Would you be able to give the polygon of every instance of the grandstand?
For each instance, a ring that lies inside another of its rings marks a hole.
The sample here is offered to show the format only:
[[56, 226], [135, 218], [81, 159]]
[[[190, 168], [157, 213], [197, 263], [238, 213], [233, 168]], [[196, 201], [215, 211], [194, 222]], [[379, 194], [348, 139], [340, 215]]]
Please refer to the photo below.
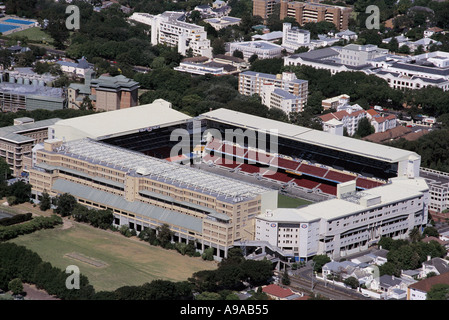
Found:
[[[328, 195], [332, 197], [336, 195], [338, 184], [355, 180], [357, 189], [361, 190], [373, 188], [384, 184], [391, 178], [399, 176], [415, 177], [419, 176], [420, 156], [413, 152], [371, 143], [347, 137], [336, 136], [320, 131], [224, 109], [219, 109], [199, 115], [202, 129], [217, 129], [223, 138], [230, 129], [235, 133], [232, 141], [217, 139], [210, 140], [204, 144], [203, 162], [240, 174], [251, 175], [277, 182], [280, 186], [298, 188], [307, 192], [314, 192]], [[272, 130], [277, 133], [276, 138], [276, 150], [270, 150], [270, 142], [274, 138], [269, 134], [265, 134], [259, 139], [257, 148], [249, 142], [249, 137], [260, 130]]]

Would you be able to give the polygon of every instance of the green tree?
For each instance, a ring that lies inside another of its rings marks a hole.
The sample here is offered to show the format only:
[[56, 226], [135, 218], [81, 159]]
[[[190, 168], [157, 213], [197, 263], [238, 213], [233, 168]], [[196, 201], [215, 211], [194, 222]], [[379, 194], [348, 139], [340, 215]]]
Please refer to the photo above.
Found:
[[447, 284], [436, 284], [431, 287], [431, 288], [427, 293], [426, 299], [429, 300], [449, 300], [449, 285]]
[[72, 215], [72, 213], [77, 203], [77, 202], [76, 198], [72, 195], [68, 193], [63, 194], [56, 197], [56, 205], [55, 212], [59, 214], [63, 217]]
[[291, 281], [287, 270], [284, 270], [283, 274], [282, 275], [281, 281], [283, 285], [288, 285], [286, 286], [290, 285]]
[[314, 263], [314, 271], [319, 273], [322, 271], [322, 267], [327, 263], [331, 261], [331, 259], [326, 255], [315, 255], [312, 260]]
[[42, 196], [39, 207], [41, 211], [45, 211], [51, 208], [51, 199], [49, 195], [45, 190], [42, 194]]
[[159, 225], [156, 229], [157, 233], [157, 238], [159, 242], [162, 247], [166, 247], [171, 241], [173, 236], [173, 232], [170, 229], [169, 225], [168, 224], [164, 224], [160, 226]]
[[427, 227], [423, 230], [423, 236], [439, 237], [439, 233], [437, 229], [434, 227], [429, 227], [431, 226]]
[[11, 280], [8, 285], [8, 289], [15, 295], [21, 294], [23, 291], [23, 287], [22, 280], [18, 278], [15, 278]]
[[363, 137], [362, 138], [371, 134], [375, 132], [375, 130], [373, 126], [371, 124], [368, 118], [363, 118], [359, 121], [357, 129], [355, 133], [355, 136], [359, 137]]
[[214, 250], [211, 246], [210, 248], [205, 249], [202, 256], [203, 260], [212, 261], [213, 261], [214, 257], [213, 258]]
[[354, 277], [348, 277], [342, 282], [346, 285], [353, 289], [357, 289], [359, 286], [360, 285], [358, 280]]

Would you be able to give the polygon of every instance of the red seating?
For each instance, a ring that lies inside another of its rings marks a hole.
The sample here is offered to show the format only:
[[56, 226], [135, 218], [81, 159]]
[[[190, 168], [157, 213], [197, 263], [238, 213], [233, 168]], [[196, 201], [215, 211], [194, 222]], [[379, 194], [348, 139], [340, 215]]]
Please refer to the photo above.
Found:
[[361, 188], [368, 189], [376, 187], [382, 185], [382, 183], [381, 182], [373, 181], [368, 179], [362, 178], [357, 178], [356, 182], [356, 186]]
[[301, 179], [294, 179], [293, 181], [297, 186], [302, 187], [308, 189], [313, 189], [319, 185], [321, 183], [317, 182], [303, 178]]
[[276, 171], [276, 172], [270, 170], [266, 170], [263, 175], [266, 178], [282, 182], [286, 183], [292, 180], [293, 178], [288, 175], [288, 174]]
[[327, 174], [324, 177], [324, 178], [335, 181], [340, 182], [345, 182], [349, 181], [354, 180], [357, 178], [351, 175], [329, 170]]
[[257, 173], [261, 171], [259, 167], [253, 165], [247, 164], [242, 163], [239, 168], [241, 171], [249, 173]]
[[322, 183], [318, 188], [324, 193], [332, 195], [336, 195], [337, 187], [335, 186], [333, 186]]
[[[281, 158], [277, 157], [279, 158], [273, 159], [274, 160], [270, 163], [274, 166], [278, 166], [277, 167], [286, 169], [295, 170], [297, 169], [300, 163], [299, 162], [287, 159]], [[277, 160], [277, 165], [276, 163]]]
[[324, 176], [328, 170], [327, 168], [323, 168], [306, 164], [301, 164], [297, 170], [298, 171], [303, 172], [303, 173], [319, 177], [324, 177]]

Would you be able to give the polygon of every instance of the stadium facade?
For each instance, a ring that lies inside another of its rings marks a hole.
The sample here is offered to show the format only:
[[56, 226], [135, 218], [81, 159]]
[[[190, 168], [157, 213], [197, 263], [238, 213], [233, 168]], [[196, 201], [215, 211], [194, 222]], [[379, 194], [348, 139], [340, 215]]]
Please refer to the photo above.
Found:
[[[267, 212], [277, 212], [278, 191], [318, 195], [330, 200], [309, 206], [327, 206], [329, 211], [336, 210], [343, 200], [336, 198], [343, 183], [352, 183], [354, 193], [378, 190], [391, 190], [390, 201], [396, 196], [391, 187], [392, 178], [418, 181], [420, 157], [415, 153], [346, 137], [334, 136], [327, 133], [224, 109], [217, 109], [192, 118], [171, 108], [171, 104], [163, 100], [155, 100], [152, 104], [58, 121], [49, 127], [49, 139], [33, 148], [32, 166], [29, 176], [34, 198], [39, 199], [44, 191], [53, 196], [69, 192], [82, 204], [93, 208], [110, 209], [114, 214], [115, 226], [126, 225], [138, 232], [145, 228], [156, 228], [166, 222], [175, 235], [174, 240], [182, 242], [196, 241], [198, 251], [212, 246], [217, 259], [225, 257], [230, 247], [257, 239], [256, 221], [262, 221]], [[419, 219], [407, 220], [408, 228], [422, 225], [427, 219], [424, 212]], [[345, 216], [356, 216], [361, 210], [346, 206]], [[307, 248], [305, 258], [320, 251]], [[330, 213], [323, 210], [320, 227]], [[418, 206], [426, 210], [425, 196]], [[425, 194], [426, 185], [421, 183], [419, 192]], [[403, 199], [405, 192], [398, 192], [397, 200]], [[283, 252], [282, 256], [293, 256], [296, 252]], [[367, 226], [371, 222], [367, 220], [357, 227]]]

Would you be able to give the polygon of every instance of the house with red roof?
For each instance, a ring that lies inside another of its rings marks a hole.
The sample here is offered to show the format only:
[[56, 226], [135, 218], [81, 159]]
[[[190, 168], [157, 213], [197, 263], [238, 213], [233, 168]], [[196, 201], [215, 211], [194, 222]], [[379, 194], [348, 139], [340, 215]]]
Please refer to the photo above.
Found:
[[288, 288], [285, 288], [280, 286], [276, 284], [272, 284], [262, 287], [262, 291], [268, 295], [271, 299], [276, 300], [304, 300], [304, 295], [301, 293], [295, 292]]
[[427, 300], [427, 293], [431, 290], [434, 285], [439, 284], [444, 284], [449, 285], [449, 271], [440, 275], [431, 277], [417, 282], [408, 286], [407, 293], [407, 300]]

